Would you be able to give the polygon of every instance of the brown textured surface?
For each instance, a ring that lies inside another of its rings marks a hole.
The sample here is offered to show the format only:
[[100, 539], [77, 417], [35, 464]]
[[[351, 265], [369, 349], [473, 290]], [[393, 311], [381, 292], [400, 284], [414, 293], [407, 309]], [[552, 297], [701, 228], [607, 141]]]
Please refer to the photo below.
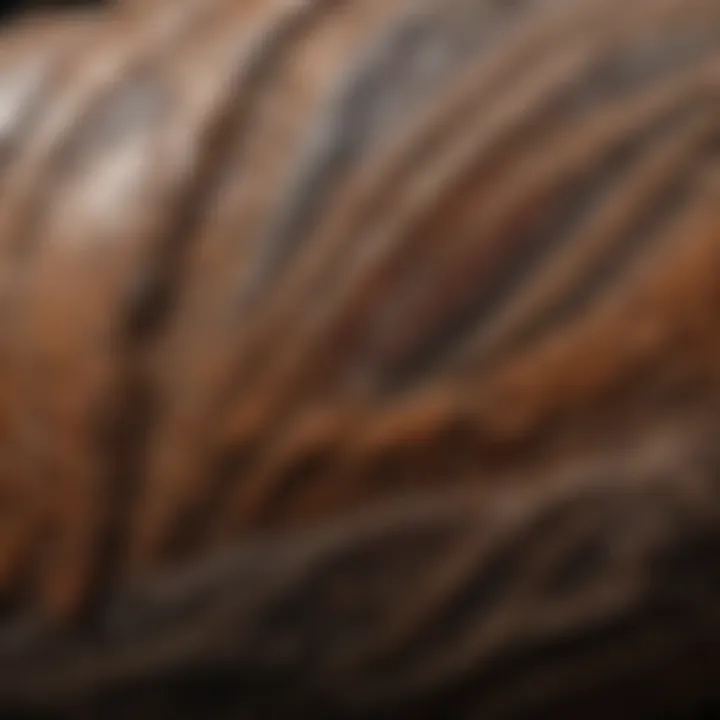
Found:
[[719, 161], [720, 7], [715, 0], [305, 0], [183, 0], [26, 21], [0, 40], [0, 379], [0, 592], [0, 711], [37, 710], [105, 717], [307, 717], [602, 717], [691, 711], [720, 694], [719, 458], [715, 446], [720, 408], [720, 202]]

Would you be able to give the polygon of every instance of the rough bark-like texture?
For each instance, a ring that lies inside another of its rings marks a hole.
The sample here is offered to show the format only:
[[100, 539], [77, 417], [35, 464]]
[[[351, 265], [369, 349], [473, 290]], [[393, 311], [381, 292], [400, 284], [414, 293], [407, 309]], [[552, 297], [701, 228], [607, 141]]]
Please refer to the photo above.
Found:
[[720, 4], [715, 0], [185, 0], [126, 1], [111, 8], [20, 20], [0, 41], [0, 711], [65, 717], [438, 718], [685, 716], [720, 700], [720, 332]]

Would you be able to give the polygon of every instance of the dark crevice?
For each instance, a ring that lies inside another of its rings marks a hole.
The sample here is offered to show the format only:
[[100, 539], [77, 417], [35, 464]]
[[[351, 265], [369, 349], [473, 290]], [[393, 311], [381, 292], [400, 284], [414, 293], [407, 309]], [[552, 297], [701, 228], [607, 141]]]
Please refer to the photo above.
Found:
[[0, 6], [0, 22], [7, 22], [26, 15], [42, 11], [59, 11], [73, 9], [88, 9], [109, 8], [117, 3], [110, 0], [4, 0]]

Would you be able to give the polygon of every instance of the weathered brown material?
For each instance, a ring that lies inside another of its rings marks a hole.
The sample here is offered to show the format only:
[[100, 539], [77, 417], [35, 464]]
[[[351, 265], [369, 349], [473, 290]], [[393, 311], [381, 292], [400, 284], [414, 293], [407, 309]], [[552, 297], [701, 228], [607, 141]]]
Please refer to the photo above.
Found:
[[0, 389], [0, 714], [33, 711], [71, 717], [356, 717], [361, 718], [640, 717], [690, 713], [720, 699], [720, 275], [720, 4], [715, 0], [161, 0], [28, 21], [10, 28], [0, 42]]

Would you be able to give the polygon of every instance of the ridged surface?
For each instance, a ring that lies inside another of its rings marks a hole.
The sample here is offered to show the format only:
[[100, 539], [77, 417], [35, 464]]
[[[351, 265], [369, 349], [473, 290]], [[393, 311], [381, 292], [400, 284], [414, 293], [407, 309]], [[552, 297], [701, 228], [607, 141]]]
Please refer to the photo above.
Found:
[[[538, 716], [604, 717], [625, 705], [641, 715], [690, 705], [718, 694], [720, 617], [718, 461], [714, 449], [720, 406], [720, 175], [720, 6], [716, 0], [304, 0], [187, 0], [18, 24], [0, 42], [0, 508], [0, 579], [8, 637], [0, 630], [0, 707], [71, 708], [98, 700], [100, 717], [136, 701], [165, 707], [156, 687], [219, 683], [213, 712], [242, 712], [275, 716]], [[240, 679], [257, 676], [265, 694]]]

